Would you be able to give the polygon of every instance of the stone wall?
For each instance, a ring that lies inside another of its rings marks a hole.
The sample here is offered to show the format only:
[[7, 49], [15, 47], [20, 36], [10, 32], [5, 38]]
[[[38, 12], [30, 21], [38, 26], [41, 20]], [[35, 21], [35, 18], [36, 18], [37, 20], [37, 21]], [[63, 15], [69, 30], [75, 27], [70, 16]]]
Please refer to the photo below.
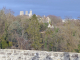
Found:
[[42, 51], [30, 50], [26, 50], [12, 49], [0, 49], [0, 60], [80, 60], [80, 53], [76, 53], [64, 52], [51, 52], [53, 51], [50, 52], [46, 51]]

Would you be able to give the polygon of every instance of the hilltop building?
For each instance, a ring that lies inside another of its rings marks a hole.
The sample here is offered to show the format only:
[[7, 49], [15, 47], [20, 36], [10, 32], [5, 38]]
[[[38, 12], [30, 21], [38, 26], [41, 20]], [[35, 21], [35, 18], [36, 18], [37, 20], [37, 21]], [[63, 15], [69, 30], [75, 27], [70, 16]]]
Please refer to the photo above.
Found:
[[40, 18], [42, 17], [38, 18], [39, 22], [47, 23], [51, 22], [51, 19], [48, 17], [47, 17], [43, 16], [45, 17]]
[[[27, 10], [25, 13], [25, 15], [29, 16], [30, 18], [32, 15], [32, 11], [31, 9], [29, 15]], [[20, 11], [20, 15], [24, 15], [24, 11]]]
[[54, 28], [54, 27], [51, 23], [51, 19], [49, 17], [45, 17], [45, 14], [44, 17], [38, 19], [38, 21], [44, 23], [48, 23], [48, 28]]
[[26, 10], [25, 15], [28, 15], [28, 11], [27, 12]]
[[[51, 24], [51, 20], [48, 16], [47, 18], [44, 14], [44, 17], [38, 19], [39, 22], [48, 23], [48, 25], [49, 23], [48, 28], [53, 28], [55, 27]], [[32, 11], [31, 9], [29, 15], [28, 12], [29, 11], [25, 11], [25, 15], [31, 17], [32, 15]], [[24, 11], [20, 11], [20, 15], [24, 15]], [[37, 16], [37, 15], [36, 14], [36, 16]]]
[[54, 28], [54, 27], [51, 23], [50, 25], [49, 23], [48, 28]]
[[30, 10], [29, 17], [33, 16], [32, 15], [32, 10]]
[[50, 23], [51, 21], [51, 20], [48, 16], [47, 18], [47, 22]]
[[65, 22], [65, 20], [62, 20], [62, 22]]
[[24, 15], [24, 11], [20, 11], [20, 15]]
[[47, 18], [48, 19], [47, 22], [49, 23], [48, 28], [53, 28], [55, 27], [51, 24], [51, 20], [48, 16]]

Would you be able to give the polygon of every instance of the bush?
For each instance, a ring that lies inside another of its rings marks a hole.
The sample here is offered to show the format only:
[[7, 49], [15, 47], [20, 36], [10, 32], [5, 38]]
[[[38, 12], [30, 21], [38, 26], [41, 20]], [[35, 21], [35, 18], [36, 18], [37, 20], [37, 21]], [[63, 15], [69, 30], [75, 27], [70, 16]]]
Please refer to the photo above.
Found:
[[7, 40], [2, 40], [1, 45], [2, 43], [2, 49], [9, 47], [8, 46], [7, 42], [5, 41]]
[[12, 42], [9, 42], [9, 47], [13, 46], [12, 45]]

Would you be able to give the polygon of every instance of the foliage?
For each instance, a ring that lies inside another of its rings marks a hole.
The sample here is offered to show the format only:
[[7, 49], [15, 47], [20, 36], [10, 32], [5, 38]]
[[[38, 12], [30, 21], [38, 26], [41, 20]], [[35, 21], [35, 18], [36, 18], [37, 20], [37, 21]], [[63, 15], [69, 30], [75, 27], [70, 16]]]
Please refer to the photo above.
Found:
[[14, 21], [9, 27], [9, 30], [14, 33], [17, 32], [15, 33], [22, 34], [20, 33], [21, 31], [21, 27], [19, 22], [18, 21]]
[[6, 40], [2, 40], [1, 45], [2, 45], [2, 49], [9, 47], [8, 46], [7, 41]]
[[40, 31], [45, 31], [47, 29], [48, 23], [40, 23]]
[[9, 47], [13, 46], [12, 45], [12, 42], [9, 42]]
[[80, 38], [80, 20], [71, 20], [67, 19], [65, 23], [61, 22], [62, 21], [61, 18], [54, 16], [48, 16], [51, 18], [51, 22], [50, 23], [55, 26], [54, 28], [50, 28], [46, 27], [48, 26], [48, 23], [43, 23], [38, 21], [38, 19], [35, 14], [30, 18], [27, 16], [14, 16], [12, 11], [10, 10], [8, 10], [4, 8], [5, 9], [0, 10], [0, 48], [12, 48], [13, 46], [17, 49], [32, 49], [41, 50], [54, 51], [58, 51], [73, 52], [78, 52], [79, 54], [80, 50], [80, 42], [79, 44]]
[[41, 45], [40, 42], [41, 42], [39, 28], [40, 30], [40, 24], [38, 22], [36, 15], [34, 14], [31, 19], [29, 26], [27, 30], [28, 34], [30, 37], [29, 38], [32, 42], [32, 46], [36, 49], [40, 49]]

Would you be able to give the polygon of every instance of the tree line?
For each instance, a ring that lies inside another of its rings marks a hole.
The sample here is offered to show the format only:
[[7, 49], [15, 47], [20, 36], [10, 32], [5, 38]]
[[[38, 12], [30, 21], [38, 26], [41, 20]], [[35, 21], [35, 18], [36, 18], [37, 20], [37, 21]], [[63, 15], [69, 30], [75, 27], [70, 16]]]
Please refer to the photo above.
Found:
[[[0, 11], [0, 48], [3, 49], [19, 49], [34, 50], [39, 50], [54, 51], [72, 52], [80, 52], [80, 30], [79, 32], [80, 28], [80, 20], [71, 20], [67, 19], [66, 22], [62, 23], [64, 22], [61, 22], [61, 19], [57, 17], [54, 17], [54, 19], [52, 16], [49, 17], [53, 18], [53, 19], [51, 19], [52, 23], [50, 24], [54, 25], [54, 28], [50, 28], [46, 27], [48, 26], [48, 23], [43, 23], [38, 21], [38, 16], [37, 18], [35, 14], [30, 18], [29, 18], [25, 16], [14, 16], [12, 11], [8, 9], [4, 8], [1, 10]], [[44, 33], [41, 33], [42, 32]]]

